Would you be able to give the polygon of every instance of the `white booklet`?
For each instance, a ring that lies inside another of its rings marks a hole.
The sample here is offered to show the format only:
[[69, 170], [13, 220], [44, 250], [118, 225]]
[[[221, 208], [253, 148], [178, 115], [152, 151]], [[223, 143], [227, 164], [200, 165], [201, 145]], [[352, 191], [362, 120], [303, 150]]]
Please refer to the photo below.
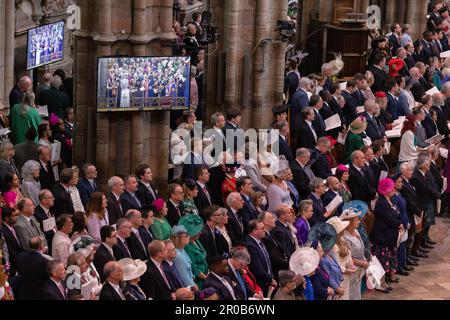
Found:
[[329, 131], [333, 129], [341, 127], [342, 124], [340, 119], [339, 114], [336, 114], [330, 117], [325, 120], [326, 127], [326, 131]]
[[426, 94], [431, 96], [435, 94], [436, 93], [440, 93], [439, 89], [436, 87], [434, 87], [432, 88], [426, 92]]
[[42, 117], [49, 117], [48, 106], [46, 105], [44, 106], [38, 106], [37, 110], [38, 110], [39, 115]]
[[94, 284], [92, 280], [82, 285], [81, 290], [81, 295], [83, 295], [84, 300], [90, 300], [92, 289]]
[[380, 178], [380, 180], [382, 180], [388, 177], [388, 172], [386, 171], [381, 171]]
[[43, 226], [44, 232], [47, 232], [54, 229], [56, 226], [56, 222], [54, 217], [47, 219], [43, 221]]
[[339, 195], [337, 195], [328, 205], [326, 208], [326, 211], [329, 212], [333, 212], [343, 201], [342, 197]]
[[389, 138], [399, 138], [401, 136], [401, 132], [402, 128], [399, 129], [389, 130], [385, 132], [386, 137]]
[[357, 114], [364, 113], [365, 111], [365, 107], [363, 106], [358, 106], [356, 109]]

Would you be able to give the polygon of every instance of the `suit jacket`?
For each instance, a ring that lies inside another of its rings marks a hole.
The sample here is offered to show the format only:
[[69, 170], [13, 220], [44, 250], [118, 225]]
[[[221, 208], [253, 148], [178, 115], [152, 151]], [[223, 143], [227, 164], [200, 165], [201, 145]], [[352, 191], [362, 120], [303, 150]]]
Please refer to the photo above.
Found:
[[227, 230], [230, 238], [232, 242], [233, 247], [243, 243], [244, 237], [245, 227], [241, 216], [240, 215], [239, 211], [238, 211], [234, 214], [231, 208], [228, 208], [228, 222], [226, 225]]
[[389, 43], [392, 48], [392, 52], [391, 50], [392, 56], [396, 56], [397, 51], [401, 46], [401, 42], [399, 38], [393, 33], [388, 37], [388, 39]]
[[124, 214], [122, 208], [120, 204], [121, 202], [120, 197], [117, 201], [115, 196], [112, 192], [108, 192], [107, 197], [107, 206], [109, 221], [110, 225], [114, 225], [120, 218], [124, 217]]
[[431, 204], [436, 200], [440, 198], [440, 193], [433, 188], [432, 184], [432, 180], [427, 176], [428, 172], [425, 176], [416, 168], [414, 171], [412, 179], [410, 181], [411, 185], [415, 188], [417, 194], [420, 195], [418, 204], [422, 211], [427, 211], [427, 206]]
[[423, 47], [422, 51], [425, 61], [428, 61], [429, 58], [435, 55], [434, 50], [433, 50], [431, 42], [427, 42], [425, 39], [421, 39], [420, 42], [421, 43]]
[[189, 152], [185, 159], [184, 163], [183, 164], [183, 168], [182, 175], [184, 179], [189, 179], [196, 180], [195, 175], [195, 171], [197, 167], [204, 165], [206, 165], [203, 155], [194, 155], [194, 153], [193, 152]]
[[376, 205], [374, 210], [375, 220], [371, 234], [371, 240], [373, 244], [392, 247], [396, 244], [398, 236], [398, 228], [401, 224], [400, 213], [399, 209], [395, 210], [390, 206], [385, 197], [380, 197], [377, 201]]
[[[228, 278], [229, 278], [231, 282], [233, 282], [237, 284], [234, 288], [234, 292], [237, 300], [246, 300], [245, 297], [250, 298], [248, 297], [252, 297], [255, 294], [248, 284], [244, 279], [244, 277], [241, 272], [241, 276], [241, 277], [244, 283], [245, 288], [242, 288], [238, 279], [231, 266], [230, 262], [228, 260], [229, 271]], [[237, 271], [235, 272], [240, 272], [240, 271], [235, 270]]]
[[[322, 202], [324, 207], [328, 206], [333, 200], [336, 196], [336, 195], [332, 190], [328, 190], [322, 197]], [[338, 206], [334, 215], [339, 217], [341, 214], [343, 210], [343, 207], [344, 203], [343, 203]]]
[[104, 244], [101, 244], [97, 249], [95, 253], [93, 261], [94, 265], [100, 276], [101, 281], [102, 283], [107, 280], [106, 279], [104, 275], [104, 267], [108, 262], [112, 261], [116, 261], [115, 256], [111, 255], [110, 251], [106, 248]]
[[55, 198], [54, 205], [51, 209], [56, 218], [57, 217], [62, 214], [68, 214], [72, 215], [75, 213], [74, 210], [73, 203], [71, 197], [69, 193], [61, 183], [57, 183], [52, 189], [52, 192]]
[[375, 196], [375, 191], [374, 186], [370, 186], [368, 181], [366, 175], [362, 176], [356, 168], [350, 163], [349, 172], [349, 176], [350, 174], [349, 180], [347, 184], [352, 194], [352, 200], [360, 200], [369, 203]]
[[174, 265], [171, 266], [167, 261], [163, 261], [162, 263], [164, 271], [171, 287], [174, 290], [176, 290], [183, 287], [183, 285], [179, 277], [179, 276], [174, 269]]
[[141, 280], [139, 284], [142, 289], [147, 297], [150, 297], [155, 300], [171, 300], [171, 295], [174, 290], [167, 285], [160, 272], [157, 267], [150, 258], [147, 262], [147, 271], [141, 276]]
[[298, 129], [302, 121], [302, 118], [301, 111], [305, 108], [309, 106], [309, 98], [306, 92], [302, 89], [298, 89], [294, 94], [292, 98], [290, 110], [291, 114], [291, 132], [296, 133], [294, 132], [298, 132]]
[[248, 200], [245, 196], [241, 194], [241, 196], [244, 202], [244, 206], [243, 207], [239, 212], [239, 213], [242, 218], [244, 226], [247, 226], [250, 221], [257, 218], [259, 214], [258, 212], [251, 201], [251, 199]]
[[42, 190], [46, 189], [51, 190], [55, 184], [55, 179], [54, 175], [50, 162], [47, 165], [47, 172], [44, 168], [41, 162], [39, 161], [41, 168], [40, 166], [40, 171], [39, 180], [41, 184], [41, 188]]
[[20, 277], [19, 291], [17, 296], [19, 300], [42, 300], [42, 287], [44, 282], [48, 279], [47, 266], [49, 261], [38, 252], [34, 251], [21, 252], [17, 257], [17, 267]]
[[371, 90], [375, 93], [379, 91], [383, 91], [386, 92], [386, 83], [388, 78], [388, 74], [384, 71], [375, 66], [372, 66], [372, 67], [368, 69], [373, 73], [374, 77], [374, 83], [371, 88]]
[[211, 193], [206, 185], [205, 186], [207, 190], [209, 195], [209, 200], [201, 186], [197, 183], [198, 195], [194, 198], [194, 202], [198, 210], [200, 215], [203, 216], [203, 213], [204, 209], [212, 205], [212, 197]]
[[[132, 258], [130, 249], [129, 246], [127, 251], [127, 249], [120, 238], [118, 238], [117, 245], [116, 244], [113, 248], [113, 252], [116, 259], [118, 261], [124, 258]], [[128, 244], [127, 239], [124, 239], [128, 247]], [[127, 252], [130, 251], [130, 253]]]
[[133, 259], [139, 259], [142, 261], [144, 261], [148, 259], [147, 249], [142, 246], [134, 232], [131, 232], [130, 236], [126, 240], [129, 250]]
[[328, 219], [326, 218], [325, 218], [324, 214], [326, 211], [321, 198], [317, 198], [311, 193], [308, 197], [307, 199], [311, 200], [313, 203], [313, 215], [309, 221], [311, 227], [315, 224], [320, 222], [324, 222]]
[[413, 95], [416, 102], [421, 102], [422, 97], [426, 94], [426, 92], [419, 82], [415, 82], [412, 86], [410, 90]]
[[[131, 193], [125, 190], [121, 196], [120, 197], [120, 201], [122, 208], [123, 213], [126, 215], [127, 211], [131, 209], [135, 209], [137, 210], [142, 207], [143, 204], [136, 201], [136, 200], [131, 194]], [[136, 198], [137, 198], [137, 194], [135, 193]]]
[[431, 117], [429, 113], [425, 112], [426, 113], [426, 117], [425, 118], [421, 123], [425, 130], [427, 138], [428, 139], [436, 135], [437, 133], [437, 128]]
[[8, 251], [10, 266], [10, 277], [12, 277], [16, 274], [17, 270], [17, 265], [16, 261], [17, 257], [23, 250], [20, 243], [20, 240], [16, 239], [13, 234], [10, 230], [5, 224], [5, 222], [3, 222], [1, 226], [1, 234], [2, 234], [6, 244]]
[[78, 183], [77, 187], [80, 195], [81, 200], [85, 209], [86, 208], [91, 197], [91, 194], [100, 190], [94, 180], [94, 189], [87, 178], [81, 178]]
[[286, 252], [279, 240], [271, 234], [266, 232], [265, 236], [262, 240], [269, 254], [270, 260], [272, 267], [272, 272], [275, 278], [278, 279], [278, 272], [281, 270], [289, 270], [289, 257]]
[[62, 118], [64, 114], [64, 110], [68, 107], [70, 102], [67, 94], [58, 90], [53, 87], [40, 93], [40, 101], [42, 105], [47, 105], [49, 114], [53, 113], [57, 115], [58, 117]]
[[324, 179], [326, 179], [333, 174], [332, 173], [328, 160], [325, 154], [321, 153], [317, 148], [314, 148], [311, 153], [310, 167], [313, 172], [315, 176]]
[[294, 94], [297, 90], [299, 85], [299, 80], [300, 80], [296, 72], [292, 71], [293, 72], [290, 72], [286, 75], [284, 83], [285, 83], [285, 87], [284, 91], [289, 93], [288, 94], [289, 96], [288, 100], [288, 104], [291, 105], [293, 98]]
[[418, 216], [419, 218], [422, 212], [421, 208], [419, 206], [419, 202], [420, 200], [415, 188], [409, 182], [402, 178], [403, 182], [403, 186], [401, 190], [401, 194], [404, 198], [406, 201], [407, 211], [411, 226], [415, 231], [415, 222], [414, 215]]
[[68, 289], [64, 287], [64, 284], [62, 284], [65, 290], [64, 295], [63, 294], [55, 283], [55, 282], [50, 279], [48, 279], [43, 285], [42, 291], [43, 295], [43, 300], [55, 301], [59, 301], [68, 300], [67, 290]]
[[377, 187], [380, 179], [381, 173], [383, 171], [384, 171], [389, 173], [389, 169], [386, 163], [381, 159], [375, 159], [370, 163], [370, 167], [373, 173], [373, 175], [375, 179], [375, 184]]
[[[245, 139], [244, 132], [239, 126], [235, 126], [231, 123], [227, 121], [226, 122], [224, 127], [222, 130], [226, 138], [227, 136], [230, 140], [226, 142], [228, 143], [232, 142], [231, 141], [231, 134], [234, 135], [233, 138], [233, 144], [234, 142], [233, 150], [235, 154], [239, 149], [239, 151], [243, 151], [243, 146], [245, 142]], [[230, 136], [228, 136], [228, 132], [230, 132]], [[231, 148], [231, 144], [229, 147]]]
[[[210, 287], [214, 288], [219, 296], [219, 300], [226, 300], [224, 301], [235, 300], [232, 295], [225, 285], [213, 274], [211, 273], [210, 272], [204, 282], [204, 287], [206, 288]], [[232, 288], [232, 284], [231, 282], [227, 276], [224, 276], [225, 279], [230, 285]], [[234, 288], [232, 293], [236, 295], [235, 290]]]
[[[150, 205], [156, 200], [155, 198], [147, 187], [140, 180], [138, 183], [138, 190], [136, 191], [136, 195], [139, 199], [142, 205]], [[150, 183], [150, 187], [153, 191], [156, 196], [157, 199], [158, 197], [158, 193], [156, 188], [151, 184]]]
[[249, 266], [250, 270], [255, 277], [259, 286], [260, 286], [264, 293], [266, 294], [273, 278], [272, 266], [270, 261], [270, 259], [268, 263], [265, 258], [262, 250], [256, 241], [251, 236], [247, 236], [246, 241], [246, 246], [251, 257], [251, 262]]
[[[34, 215], [34, 217], [40, 225], [41, 229], [42, 230], [44, 234], [48, 244], [51, 245], [53, 237], [55, 233], [53, 230], [47, 231], [48, 232], [43, 231], [44, 229], [43, 225], [43, 221], [49, 219], [43, 208], [39, 205], [38, 205], [35, 210], [33, 217]], [[53, 216], [53, 214], [50, 209], [50, 215]], [[49, 246], [49, 252], [51, 252], [51, 248]]]
[[168, 201], [166, 202], [168, 210], [167, 219], [169, 223], [172, 227], [178, 224], [179, 219], [183, 216], [183, 205], [181, 201], [179, 204], [179, 213], [173, 203], [170, 201]]
[[289, 163], [293, 161], [294, 157], [291, 147], [289, 146], [287, 141], [280, 135], [279, 136], [279, 154], [280, 156], [283, 155]]
[[106, 281], [103, 286], [101, 291], [100, 294], [99, 300], [116, 301], [122, 301], [123, 299], [109, 283], [110, 282]]
[[430, 174], [433, 176], [435, 184], [436, 184], [434, 189], [436, 189], [439, 193], [443, 188], [443, 178], [440, 171], [435, 162], [432, 161], [430, 167]]
[[342, 90], [341, 94], [345, 100], [345, 105], [343, 109], [344, 114], [346, 121], [347, 124], [350, 124], [357, 116], [356, 108], [358, 104], [357, 100], [347, 91]]
[[228, 252], [228, 246], [226, 245], [226, 241], [222, 235], [216, 229], [214, 232], [210, 229], [209, 225], [205, 224], [199, 237], [199, 240], [203, 246], [207, 254], [208, 259], [217, 255], [223, 255], [223, 253]]
[[293, 175], [293, 180], [294, 184], [298, 191], [301, 199], [303, 200], [307, 198], [310, 192], [309, 184], [310, 182], [310, 178], [304, 169], [297, 160], [294, 160], [290, 165], [291, 170]]
[[[313, 133], [310, 126], [305, 122], [307, 121], [302, 121], [300, 127], [300, 129], [298, 133], [298, 148], [304, 148], [313, 149], [316, 145], [317, 143]], [[319, 138], [319, 134], [320, 133], [316, 132], [317, 138]], [[314, 130], [316, 130], [315, 127]]]
[[[357, 89], [352, 93], [352, 97], [355, 99], [356, 105], [357, 107], [362, 106], [364, 106], [366, 99], [362, 91], [358, 89]], [[356, 110], [355, 111], [356, 113]]]
[[372, 141], [381, 140], [384, 138], [384, 134], [385, 132], [383, 127], [376, 117], [370, 117], [370, 115], [366, 112], [362, 113], [367, 120], [367, 124], [366, 134], [370, 137]]
[[315, 119], [312, 124], [316, 132], [318, 138], [322, 137], [326, 135], [326, 125], [324, 121], [324, 119], [321, 115], [320, 112], [315, 109], [314, 108], [315, 115]]
[[447, 136], [450, 134], [450, 130], [447, 124], [447, 117], [444, 111], [441, 107], [440, 107], [435, 106], [431, 108], [436, 112], [437, 116], [437, 120], [436, 123], [440, 134]]
[[[45, 238], [44, 234], [40, 228], [38, 223], [35, 217], [31, 216], [31, 220], [34, 222], [35, 228], [27, 220], [23, 215], [19, 215], [19, 216], [14, 226], [17, 236], [19, 239], [21, 246], [24, 250], [30, 250], [29, 241], [35, 236], [41, 236]], [[45, 241], [47, 246], [46, 239]]]
[[17, 84], [15, 85], [11, 91], [9, 95], [9, 100], [10, 108], [12, 109], [14, 105], [21, 103], [23, 98], [24, 94]]
[[401, 107], [399, 104], [399, 103], [398, 99], [394, 98], [390, 93], [387, 93], [388, 104], [387, 105], [387, 109], [391, 114], [392, 115], [394, 120], [397, 120], [398, 118], [401, 114]]
[[25, 142], [15, 145], [15, 153], [14, 160], [18, 170], [21, 172], [21, 170], [23, 166], [27, 161], [32, 160], [38, 161], [39, 157], [38, 155], [38, 151], [39, 145], [33, 141], [34, 142], [26, 141]]
[[442, 19], [440, 15], [436, 15], [435, 13], [431, 13], [427, 21], [427, 30], [433, 31], [437, 29], [438, 25], [442, 22]]
[[155, 238], [151, 229], [148, 229], [143, 225], [139, 227], [139, 233], [141, 238], [144, 243], [145, 247], [148, 248], [148, 244], [152, 242]]

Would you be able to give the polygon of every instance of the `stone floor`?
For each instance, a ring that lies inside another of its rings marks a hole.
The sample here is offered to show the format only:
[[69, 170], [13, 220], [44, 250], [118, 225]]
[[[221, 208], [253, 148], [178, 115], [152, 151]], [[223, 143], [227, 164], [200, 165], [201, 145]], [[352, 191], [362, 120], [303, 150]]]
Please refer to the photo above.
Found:
[[390, 284], [394, 289], [388, 294], [377, 292], [368, 292], [363, 295], [363, 300], [450, 300], [450, 218], [437, 218], [436, 225], [432, 227], [430, 234], [431, 238], [438, 243], [434, 249], [430, 251], [429, 258], [420, 260], [419, 265], [411, 273], [408, 277], [399, 276], [400, 282], [397, 284]]

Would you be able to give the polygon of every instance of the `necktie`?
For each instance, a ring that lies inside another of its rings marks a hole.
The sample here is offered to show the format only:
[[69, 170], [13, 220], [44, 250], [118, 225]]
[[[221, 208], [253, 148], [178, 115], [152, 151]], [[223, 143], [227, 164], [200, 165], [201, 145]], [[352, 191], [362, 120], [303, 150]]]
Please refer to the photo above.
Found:
[[234, 301], [235, 300], [236, 300], [235, 294], [233, 289], [230, 284], [226, 279], [222, 278], [220, 279], [225, 286], [227, 288], [231, 295]]
[[239, 225], [241, 233], [243, 233], [244, 230], [242, 221], [241, 220], [237, 213], [238, 212], [234, 213], [233, 213]]
[[126, 243], [126, 241], [124, 241], [122, 242], [125, 248], [129, 258], [131, 258], [131, 254], [128, 247]]
[[238, 281], [243, 291], [244, 295], [244, 300], [247, 300], [247, 294], [245, 285], [243, 280], [238, 270], [237, 272], [236, 270], [235, 274]]
[[267, 272], [270, 274], [272, 274], [271, 268], [271, 264], [270, 260], [269, 255], [263, 243], [261, 242], [258, 243], [263, 253], [265, 261], [266, 261], [267, 268]]
[[147, 251], [143, 242], [140, 236], [138, 231], [135, 231], [135, 235], [137, 238], [139, 242], [144, 250], [145, 253]]
[[66, 298], [65, 290], [64, 287], [60, 284], [62, 283], [58, 283], [57, 286], [64, 298], [65, 300]]
[[203, 188], [203, 190], [208, 200], [209, 204], [212, 204], [210, 196], [208, 191], [205, 185]]
[[165, 282], [170, 289], [171, 289], [170, 283], [169, 282], [165, 274], [162, 263], [161, 263], [159, 267], [161, 274]]
[[31, 226], [35, 229], [36, 233], [36, 235], [39, 235], [40, 233], [40, 229], [38, 225], [36, 225], [36, 224], [32, 218], [31, 217], [30, 222]]
[[147, 186], [149, 187], [147, 187], [149, 191], [152, 195], [152, 196], [155, 200], [157, 198], [155, 193], [150, 185]]
[[140, 201], [139, 200], [136, 196], [135, 193], [133, 193], [131, 194], [133, 198], [134, 198], [138, 205], [138, 207], [141, 207], [142, 206]]
[[14, 229], [14, 228], [11, 227], [10, 230], [17, 242], [17, 244], [21, 245], [20, 244], [20, 242]]
[[92, 180], [90, 183], [93, 190], [97, 189], [95, 187], [95, 182]]
[[381, 135], [377, 121], [378, 120], [374, 117], [372, 117], [373, 122], [376, 129], [379, 135], [380, 137]]

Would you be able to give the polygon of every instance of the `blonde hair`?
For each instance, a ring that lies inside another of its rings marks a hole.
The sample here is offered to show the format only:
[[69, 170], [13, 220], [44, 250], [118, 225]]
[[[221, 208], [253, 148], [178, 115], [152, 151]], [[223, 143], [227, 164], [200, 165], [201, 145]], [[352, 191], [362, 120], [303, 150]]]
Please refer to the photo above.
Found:
[[336, 244], [339, 250], [339, 256], [342, 258], [344, 258], [349, 255], [350, 250], [346, 242], [343, 238], [343, 233], [338, 234], [338, 235]]

